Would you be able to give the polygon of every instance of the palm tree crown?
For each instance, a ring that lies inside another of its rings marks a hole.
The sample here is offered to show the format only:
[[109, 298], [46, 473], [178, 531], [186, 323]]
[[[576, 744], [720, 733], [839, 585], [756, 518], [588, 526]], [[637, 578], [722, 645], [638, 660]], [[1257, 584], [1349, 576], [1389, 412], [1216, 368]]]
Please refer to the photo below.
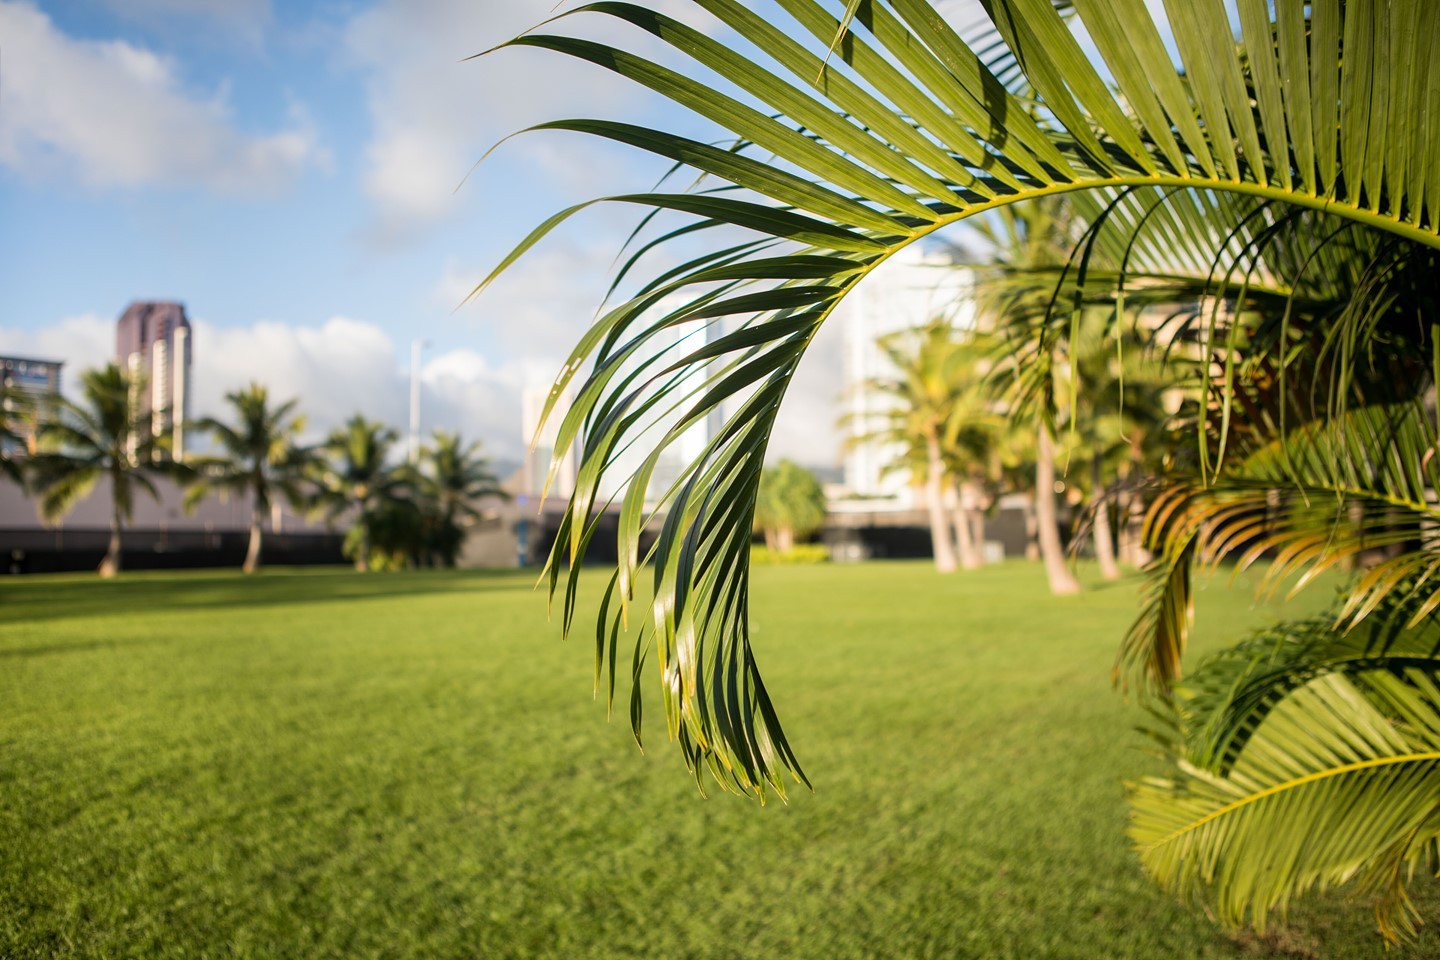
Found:
[[455, 566], [466, 535], [466, 528], [482, 517], [475, 501], [488, 497], [508, 498], [481, 452], [482, 444], [477, 441], [466, 445], [459, 434], [437, 429], [421, 453], [419, 468], [414, 477], [414, 488], [426, 520], [423, 538], [425, 551], [445, 566]]
[[217, 455], [191, 458], [191, 464], [198, 477], [189, 498], [192, 502], [212, 489], [252, 497], [249, 547], [243, 568], [248, 573], [260, 568], [262, 525], [277, 493], [297, 508], [305, 500], [304, 481], [313, 454], [298, 445], [297, 438], [304, 429], [305, 419], [295, 414], [295, 398], [273, 407], [266, 387], [253, 382], [245, 388], [225, 395], [234, 417], [231, 423], [208, 417], [195, 422], [195, 428], [209, 432], [223, 452]]
[[146, 418], [138, 416], [136, 400], [144, 384], [113, 363], [104, 368], [85, 371], [80, 378], [81, 403], [58, 397], [56, 416], [41, 423], [37, 438], [42, 450], [28, 462], [36, 485], [41, 495], [40, 510], [46, 522], [56, 522], [92, 491], [102, 477], [110, 481], [112, 501], [110, 546], [99, 568], [102, 577], [119, 573], [122, 565], [121, 530], [133, 513], [136, 488], [158, 501], [160, 495], [150, 477], [179, 471], [179, 467], [162, 460], [169, 447], [165, 438], [152, 435]]
[[328, 458], [328, 464], [318, 469], [319, 503], [332, 519], [346, 512], [353, 514], [355, 563], [357, 569], [364, 571], [370, 569], [371, 528], [387, 504], [399, 496], [405, 488], [405, 477], [388, 460], [398, 436], [394, 430], [357, 414], [330, 434], [322, 449]]

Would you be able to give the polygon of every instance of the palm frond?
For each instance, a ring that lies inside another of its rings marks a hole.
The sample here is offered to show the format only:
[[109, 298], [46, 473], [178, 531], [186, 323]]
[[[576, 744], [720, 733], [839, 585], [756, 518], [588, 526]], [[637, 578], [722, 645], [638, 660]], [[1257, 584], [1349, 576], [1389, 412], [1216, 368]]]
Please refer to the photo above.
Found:
[[1292, 594], [1319, 576], [1368, 552], [1404, 546], [1398, 553], [1377, 560], [1356, 579], [1334, 626], [1353, 629], [1396, 592], [1414, 603], [1411, 616], [1416, 624], [1440, 606], [1440, 555], [1433, 546], [1440, 515], [1433, 498], [1440, 485], [1437, 428], [1420, 403], [1367, 406], [1299, 428], [1254, 450], [1249, 457], [1212, 483], [1179, 478], [1158, 495], [1147, 519], [1146, 538], [1161, 554], [1150, 571], [1151, 584], [1145, 609], [1122, 648], [1117, 671], [1157, 690], [1177, 678], [1189, 632], [1189, 581], [1191, 563], [1213, 566], [1229, 558], [1241, 569], [1264, 561], [1266, 586], [1273, 588], [1293, 578]]
[[95, 460], [86, 460], [42, 453], [30, 458], [29, 463], [35, 483], [41, 494], [40, 515], [48, 524], [57, 522], [92, 491], [105, 470], [102, 464]]
[[1178, 748], [1176, 775], [1132, 783], [1130, 832], [1147, 872], [1161, 885], [1191, 903], [1204, 903], [1227, 925], [1249, 922], [1262, 930], [1300, 894], [1350, 883], [1371, 894], [1379, 927], [1389, 940], [1413, 933], [1417, 917], [1405, 889], [1416, 867], [1432, 868], [1431, 851], [1440, 826], [1440, 698], [1433, 669], [1324, 674], [1291, 691], [1267, 713], [1224, 776], [1207, 771]]
[[1187, 748], [1191, 760], [1214, 773], [1227, 773], [1269, 713], [1295, 690], [1317, 678], [1333, 674], [1349, 676], [1385, 670], [1403, 678], [1409, 670], [1433, 676], [1440, 674], [1440, 622], [1432, 615], [1414, 621], [1419, 603], [1411, 593], [1400, 592], [1387, 596], [1378, 610], [1357, 628], [1347, 632], [1336, 631], [1334, 614], [1284, 622], [1258, 631], [1249, 638], [1208, 658], [1179, 691], [1189, 730]]

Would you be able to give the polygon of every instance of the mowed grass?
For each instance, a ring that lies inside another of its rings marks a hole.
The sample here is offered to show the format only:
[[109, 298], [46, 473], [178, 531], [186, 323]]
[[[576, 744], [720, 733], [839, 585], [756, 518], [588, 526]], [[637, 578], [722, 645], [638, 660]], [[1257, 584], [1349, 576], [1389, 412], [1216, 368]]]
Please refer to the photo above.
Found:
[[[764, 569], [755, 572], [755, 641], [765, 674], [815, 789], [764, 807], [715, 791], [701, 800], [652, 705], [646, 755], [636, 752], [621, 708], [613, 722], [592, 698], [589, 636], [561, 644], [527, 573], [418, 573], [361, 577], [344, 571], [130, 576], [109, 584], [82, 578], [9, 580], [0, 585], [0, 957], [851, 958], [1178, 958], [1288, 955], [1331, 958], [1440, 955], [1436, 936], [1387, 955], [1365, 912], [1334, 898], [1303, 907], [1277, 936], [1227, 934], [1150, 886], [1126, 844], [1122, 782], [1157, 766], [1133, 730], [1142, 715], [1109, 688], [1111, 658], [1138, 602], [1134, 581], [1059, 600], [1046, 596], [1038, 568], [1016, 563], [943, 579], [918, 563]], [[1218, 580], [1201, 593], [1202, 641], [1211, 645], [1277, 613]], [[1295, 609], [1325, 600], [1319, 588]]]

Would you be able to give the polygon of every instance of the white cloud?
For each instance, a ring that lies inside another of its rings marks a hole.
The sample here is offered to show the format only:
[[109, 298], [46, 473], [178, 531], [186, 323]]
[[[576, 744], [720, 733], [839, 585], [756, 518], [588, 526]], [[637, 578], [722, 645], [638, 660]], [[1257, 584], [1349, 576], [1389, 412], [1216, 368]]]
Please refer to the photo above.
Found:
[[[201, 320], [195, 322], [195, 414], [225, 414], [224, 395], [255, 379], [267, 384], [278, 397], [298, 396], [311, 434], [321, 436], [356, 413], [388, 423], [404, 436], [409, 424], [409, 344], [397, 345], [378, 325], [350, 318], [333, 317], [318, 326], [297, 326], [261, 320], [246, 327], [219, 327]], [[519, 383], [515, 373], [495, 367], [473, 350], [457, 349], [426, 358], [421, 371], [421, 427], [425, 436], [438, 427], [460, 432], [469, 439], [483, 439], [492, 455], [514, 457], [523, 449], [519, 415]]]
[[[640, 95], [639, 88], [596, 66], [555, 53], [537, 50], [504, 50], [473, 60], [464, 59], [512, 38], [554, 15], [554, 0], [517, 0], [511, 3], [477, 3], [472, 0], [384, 0], [351, 20], [343, 42], [349, 61], [364, 73], [373, 134], [366, 150], [365, 190], [377, 209], [377, 236], [392, 239], [459, 210], [455, 191], [482, 153], [500, 139], [530, 124], [557, 118], [613, 114], [618, 105]], [[503, 155], [544, 174], [556, 186], [587, 198], [632, 170], [637, 153], [591, 141], [578, 147], [575, 135], [538, 133], [502, 146]], [[607, 18], [589, 15], [587, 37], [615, 30]], [[465, 192], [482, 193], [484, 189], [471, 180]], [[495, 185], [499, 195], [514, 185]], [[565, 24], [546, 29], [564, 33]], [[495, 162], [481, 168], [481, 177]]]
[[174, 61], [126, 42], [81, 40], [68, 36], [30, 2], [0, 2], [0, 37], [5, 37], [3, 119], [0, 123], [0, 164], [34, 177], [70, 175], [91, 186], [134, 186], [157, 184], [206, 187], [231, 192], [272, 189], [289, 181], [308, 165], [327, 162], [313, 127], [299, 106], [292, 107], [287, 128], [252, 137], [236, 129], [224, 91], [202, 96], [184, 88]]
[[115, 322], [92, 312], [64, 318], [49, 327], [34, 330], [0, 327], [0, 354], [20, 357], [63, 362], [62, 382], [67, 388], [73, 385], [81, 371], [103, 365], [114, 360], [115, 340]]

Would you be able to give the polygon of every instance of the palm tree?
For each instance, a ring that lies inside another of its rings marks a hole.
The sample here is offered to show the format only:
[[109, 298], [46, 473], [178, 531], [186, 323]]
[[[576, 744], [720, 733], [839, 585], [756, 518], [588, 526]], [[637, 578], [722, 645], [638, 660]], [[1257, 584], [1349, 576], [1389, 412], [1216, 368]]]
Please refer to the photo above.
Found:
[[873, 380], [867, 386], [893, 402], [879, 418], [879, 427], [858, 440], [894, 444], [900, 455], [887, 469], [908, 471], [923, 495], [929, 517], [934, 559], [939, 572], [976, 568], [984, 564], [976, 516], [978, 505], [986, 498], [981, 492], [999, 468], [997, 389], [986, 375], [993, 365], [994, 342], [976, 331], [959, 332], [939, 319], [925, 327], [884, 336], [877, 343], [895, 372], [892, 377]]
[[427, 504], [433, 512], [433, 529], [429, 532], [427, 552], [433, 552], [444, 566], [454, 567], [465, 536], [465, 527], [479, 520], [482, 515], [473, 503], [484, 497], [508, 498], [481, 452], [482, 445], [479, 441], [466, 445], [459, 434], [436, 429], [431, 442], [421, 452], [420, 465], [415, 485], [419, 499]]
[[224, 396], [235, 417], [231, 424], [207, 416], [193, 425], [211, 434], [223, 454], [190, 458], [190, 465], [196, 472], [196, 480], [186, 498], [190, 504], [214, 490], [250, 496], [252, 503], [248, 548], [242, 569], [249, 574], [259, 569], [262, 557], [262, 528], [276, 493], [298, 508], [305, 501], [304, 482], [313, 456], [297, 444], [297, 437], [304, 429], [304, 418], [293, 413], [298, 401], [293, 399], [272, 407], [267, 388], [254, 382], [247, 387]]
[[[1073, 245], [1074, 221], [1060, 199], [1045, 197], [1023, 205], [999, 207], [970, 224], [994, 250], [994, 264], [979, 284], [979, 306], [1000, 328], [1026, 328], [1049, 316], [1050, 293], [1033, 285], [1007, 286], [986, 282], [995, 271], [1026, 276], [1036, 271], [1049, 271], [1064, 262]], [[1040, 383], [1040, 415], [1035, 418], [1035, 480], [1033, 495], [1037, 543], [1052, 595], [1078, 594], [1082, 587], [1067, 563], [1061, 539], [1056, 498], [1056, 453], [1054, 429], [1058, 388], [1052, 379], [1057, 365], [1063, 365], [1061, 337], [1036, 336], [1037, 347], [1028, 370], [1016, 370], [1016, 375], [1034, 385]]]
[[902, 331], [882, 338], [878, 344], [895, 372], [892, 377], [875, 380], [868, 385], [878, 393], [889, 397], [892, 405], [884, 415], [885, 427], [863, 439], [896, 443], [905, 453], [896, 467], [910, 467], [916, 482], [923, 490], [930, 525], [933, 558], [937, 571], [947, 573], [957, 569], [957, 554], [946, 506], [952, 475], [946, 461], [946, 435], [966, 384], [962, 382], [964, 358], [952, 328], [941, 320], [917, 331]]
[[396, 499], [403, 499], [408, 486], [404, 473], [386, 463], [397, 437], [394, 430], [356, 414], [341, 427], [332, 432], [322, 448], [330, 463], [314, 470], [320, 493], [317, 502], [332, 520], [347, 512], [352, 518], [352, 540], [348, 544], [357, 571], [368, 572], [371, 565], [371, 541], [372, 527]]
[[1089, 530], [1096, 559], [1105, 580], [1120, 579], [1116, 540], [1110, 520], [1116, 489], [1123, 484], [1132, 499], [1157, 468], [1156, 447], [1173, 439], [1166, 431], [1169, 421], [1163, 401], [1164, 394], [1176, 386], [1179, 378], [1154, 356], [1153, 335], [1134, 323], [1127, 331], [1112, 322], [1108, 315], [1088, 308], [1074, 325], [1066, 346], [1077, 384], [1065, 401], [1065, 431], [1071, 436], [1074, 459], [1089, 466], [1071, 472], [1070, 484], [1084, 491]]
[[114, 577], [122, 568], [122, 533], [124, 522], [132, 516], [136, 488], [158, 501], [160, 496], [151, 478], [158, 475], [178, 474], [182, 468], [161, 459], [168, 446], [165, 438], [150, 434], [147, 418], [139, 416], [134, 399], [143, 392], [143, 384], [115, 364], [83, 372], [80, 379], [81, 404], [62, 397], [56, 399], [56, 416], [40, 423], [37, 439], [40, 449], [27, 463], [36, 488], [41, 495], [40, 512], [46, 522], [56, 522], [92, 491], [101, 478], [109, 479], [111, 491], [110, 544], [97, 572], [103, 577]]
[[[554, 395], [583, 378], [555, 448], [564, 449], [586, 428], [585, 465], [552, 559], [552, 591], [567, 556], [578, 561], [602, 478], [653, 412], [679, 403], [689, 424], [730, 403], [728, 424], [676, 485], [654, 549], [625, 551], [602, 608], [602, 636], [640, 601], [649, 609], [666, 714], [689, 763], [729, 787], [760, 795], [801, 774], [748, 646], [746, 543], [728, 531], [749, 529], [770, 428], [798, 361], [835, 304], [898, 249], [947, 226], [999, 208], [1061, 194], [1078, 210], [1087, 193], [1118, 204], [1140, 191], [1160, 193], [1177, 251], [1214, 240], [1196, 210], [1218, 195], [1250, 206], [1230, 227], [1279, 225], [1254, 235], [1248, 254], [1291, 251], [1296, 262], [1324, 268], [1340, 235], [1377, 238], [1354, 275], [1346, 308], [1297, 331], [1287, 310], [1246, 321], [1249, 280], [1268, 280], [1245, 255], [1218, 285], [1241, 309], [1225, 324], [1219, 306], [1185, 332], [1201, 376], [1194, 445], [1197, 486], [1176, 486], [1185, 502], [1151, 510], [1152, 542], [1163, 549], [1152, 642], [1126, 645], [1163, 685], [1179, 674], [1175, 628], [1185, 617], [1187, 555], [1243, 549], [1245, 538], [1212, 539], [1228, 509], [1275, 535], [1307, 572], [1361, 552], [1356, 544], [1401, 545], [1397, 558], [1365, 574], [1348, 620], [1369, 618], [1413, 576], [1425, 603], [1434, 596], [1425, 523], [1430, 500], [1357, 496], [1399, 484], [1376, 452], [1425, 456], [1415, 436], [1387, 448], [1388, 419], [1346, 415], [1356, 371], [1370, 364], [1425, 388], [1434, 380], [1409, 361], [1433, 348], [1429, 324], [1438, 312], [1404, 265], [1432, 266], [1440, 241], [1440, 172], [1431, 120], [1440, 107], [1440, 65], [1428, 54], [1440, 40], [1440, 5], [1424, 0], [1311, 4], [1238, 0], [1239, 44], [1224, 3], [1166, 4], [1183, 71], [1178, 71], [1144, 0], [1086, 0], [1075, 8], [1114, 85], [1107, 84], [1050, 0], [986, 0], [1004, 67], [976, 55], [925, 0], [851, 1], [831, 13], [817, 0], [779, 0], [794, 22], [782, 25], [728, 0], [696, 0], [728, 30], [706, 33], [630, 4], [591, 5], [583, 14], [625, 20], [697, 62], [681, 72], [593, 40], [531, 32], [508, 45], [543, 48], [588, 60], [656, 90], [728, 129], [741, 143], [731, 150], [621, 123], [568, 120], [542, 125], [626, 142], [744, 190], [626, 195], [616, 200], [693, 218], [670, 237], [728, 225], [749, 230], [755, 239], [690, 256], [601, 317], [567, 363]], [[1285, 699], [1286, 708], [1344, 718], [1290, 744], [1297, 758], [1367, 754], [1344, 771], [1384, 769], [1397, 775], [1344, 794], [1324, 789], [1293, 795], [1317, 819], [1343, 808], [1346, 827], [1307, 847], [1302, 829], [1271, 837], [1302, 870], [1254, 870], [1269, 855], [1264, 844], [1224, 846], [1223, 830], [1189, 830], [1200, 845], [1180, 858], [1179, 889], [1209, 888], [1262, 924], [1269, 908], [1318, 882], [1341, 882], [1364, 864], [1392, 892], [1435, 839], [1434, 820], [1410, 816], [1432, 777], [1377, 755], [1434, 757], [1422, 731], [1440, 728], [1440, 699], [1408, 672], [1405, 686], [1366, 680], [1368, 708], [1415, 735], [1402, 744], [1338, 688]], [[1276, 477], [1300, 474], [1322, 455], [1334, 458], [1310, 484], [1360, 508], [1358, 536], [1316, 540], [1312, 498], [1286, 499]], [[1266, 476], [1235, 475], [1222, 496], [1206, 487], [1241, 461], [1236, 408], [1268, 395], [1255, 411], [1278, 422]], [[634, 371], [633, 361], [678, 323], [696, 319], [725, 331], [678, 365]], [[1274, 387], [1305, 372], [1337, 386], [1326, 403], [1311, 404], [1311, 446], [1287, 447], [1296, 392]], [[500, 272], [583, 204], [545, 221], [496, 267]], [[621, 542], [638, 544], [650, 516], [634, 510], [622, 515]], [[1409, 292], [1409, 328], [1376, 292]], [[653, 565], [653, 596], [637, 602], [634, 587], [643, 564]], [[1200, 815], [1206, 824], [1264, 807], [1260, 801]], [[1042, 337], [1031, 345], [1043, 373], [1053, 341]], [[1222, 851], [1242, 867], [1207, 873]], [[1356, 782], [1339, 773], [1305, 781], [1328, 786]], [[1360, 744], [1353, 731], [1374, 729], [1373, 743]], [[657, 322], [654, 307], [679, 303]], [[720, 91], [733, 84], [749, 103]], [[1123, 278], [1130, 259], [1113, 257]]]
[[993, 392], [994, 383], [983, 372], [991, 363], [988, 352], [992, 348], [987, 339], [970, 332], [961, 342], [958, 348], [963, 358], [956, 373], [958, 391], [945, 428], [942, 444], [945, 465], [953, 486], [955, 538], [960, 565], [967, 570], [977, 568], [985, 564], [983, 515], [1005, 490], [1003, 480], [1007, 421]]

